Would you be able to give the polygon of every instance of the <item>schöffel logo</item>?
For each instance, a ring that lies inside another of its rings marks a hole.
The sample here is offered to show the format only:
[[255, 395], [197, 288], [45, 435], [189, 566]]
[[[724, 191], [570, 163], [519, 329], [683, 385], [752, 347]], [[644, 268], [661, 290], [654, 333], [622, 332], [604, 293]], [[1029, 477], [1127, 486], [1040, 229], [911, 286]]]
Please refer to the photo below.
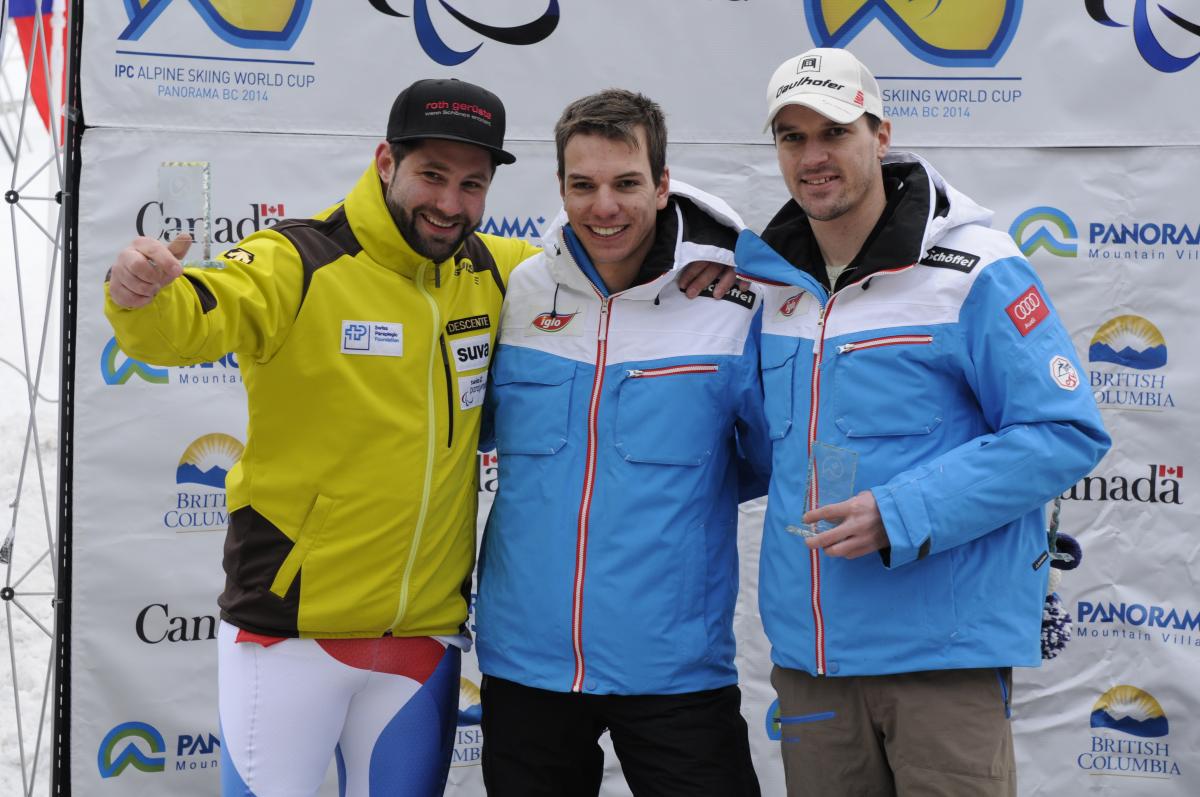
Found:
[[[123, 723], [113, 728], [101, 741], [98, 753], [98, 769], [102, 778], [109, 778], [119, 776], [130, 766], [147, 773], [162, 773], [165, 768], [165, 742], [161, 733], [149, 723], [133, 721]], [[125, 742], [129, 742], [118, 751], [117, 746]]]
[[1090, 747], [1077, 756], [1077, 766], [1090, 775], [1161, 779], [1181, 776], [1181, 771], [1177, 762], [1173, 760], [1167, 739], [1170, 730], [1167, 716], [1159, 702], [1148, 692], [1132, 685], [1117, 685], [1108, 690], [1093, 704], [1090, 716]]
[[969, 274], [980, 261], [979, 257], [968, 253], [943, 247], [933, 246], [928, 251], [920, 263], [929, 266], [947, 268]]
[[1141, 476], [1132, 476], [1128, 474], [1116, 474], [1109, 476], [1087, 476], [1061, 495], [1063, 500], [1108, 502], [1112, 501], [1182, 505], [1181, 484], [1184, 474], [1184, 467], [1179, 465], [1149, 464]]
[[[499, 26], [483, 23], [468, 16], [455, 8], [446, 0], [439, 0], [439, 4], [446, 13], [464, 27], [488, 39], [510, 45], [530, 45], [540, 42], [550, 36], [557, 27], [560, 16], [558, 0], [551, 0], [545, 11], [537, 18], [529, 22], [512, 26]], [[456, 50], [449, 46], [438, 32], [430, 14], [428, 0], [413, 0], [412, 15], [418, 41], [427, 55], [442, 66], [455, 66], [472, 57], [482, 46], [482, 42], [467, 50]], [[405, 18], [409, 16], [391, 8], [391, 0], [369, 0], [371, 6], [382, 13], [395, 17]]]
[[1016, 32], [1021, 12], [1022, 0], [973, 0], [969, 2], [948, 3], [940, 0], [805, 0], [804, 6], [811, 36], [816, 44], [823, 47], [844, 47], [875, 19], [882, 23], [912, 55], [928, 63], [943, 66], [994, 66], [1003, 56]]
[[[1150, 21], [1147, 0], [1135, 0], [1132, 19], [1133, 39], [1139, 53], [1145, 62], [1160, 72], [1172, 73], [1181, 71], [1192, 65], [1200, 56], [1200, 51], [1187, 56], [1175, 56], [1164, 47]], [[1200, 38], [1200, 22], [1184, 18], [1168, 8], [1166, 4], [1156, 0], [1153, 4], [1158, 11], [1178, 29]], [[1115, 21], [1109, 13], [1107, 0], [1085, 0], [1086, 10], [1093, 20], [1105, 26], [1120, 28], [1131, 27], [1127, 24]], [[1200, 48], [1200, 39], [1194, 43]], [[1171, 4], [1178, 7], [1179, 0]], [[1127, 2], [1118, 5], [1128, 6]]]
[[177, 491], [173, 494], [170, 506], [163, 512], [163, 527], [176, 532], [223, 531], [228, 527], [228, 515], [224, 481], [229, 471], [242, 455], [244, 448], [241, 442], [227, 434], [214, 433], [202, 436], [189, 445], [179, 461], [176, 471]]
[[[1169, 374], [1165, 369], [1168, 363], [1168, 349], [1164, 336], [1154, 324], [1143, 317], [1129, 314], [1114, 317], [1101, 325], [1091, 339], [1088, 351], [1089, 369], [1089, 382], [1098, 405], [1105, 409], [1156, 410], [1160, 411], [1174, 409], [1176, 402], [1168, 384]], [[1162, 373], [1150, 373], [1162, 369]]]
[[1044, 249], [1051, 254], [1060, 257], [1076, 257], [1078, 233], [1074, 223], [1068, 215], [1057, 208], [1049, 206], [1038, 206], [1029, 209], [1015, 219], [1009, 229], [1009, 233], [1025, 256], [1030, 257], [1039, 249]]
[[157, 367], [126, 356], [120, 349], [114, 336], [105, 346], [100, 356], [100, 369], [104, 384], [111, 386], [123, 386], [135, 375], [147, 382], [154, 384], [202, 385], [219, 384], [240, 384], [242, 380], [235, 353], [230, 352], [216, 361], [181, 367]]
[[[191, 5], [214, 34], [231, 45], [243, 48], [285, 50], [290, 49], [303, 29], [313, 0], [256, 0], [252, 3], [233, 3], [216, 0], [190, 0]], [[137, 41], [174, 0], [123, 0], [130, 22], [118, 36], [118, 40]]]
[[482, 733], [480, 726], [482, 715], [481, 694], [478, 686], [466, 678], [460, 678], [460, 684], [456, 736], [451, 766], [458, 767], [477, 766], [481, 763]]

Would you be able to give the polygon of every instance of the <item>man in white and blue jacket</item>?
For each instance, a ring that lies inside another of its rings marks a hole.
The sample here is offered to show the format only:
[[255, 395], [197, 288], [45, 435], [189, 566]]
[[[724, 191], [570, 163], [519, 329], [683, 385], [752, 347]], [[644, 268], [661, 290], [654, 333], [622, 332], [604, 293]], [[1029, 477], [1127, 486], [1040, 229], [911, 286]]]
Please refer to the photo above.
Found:
[[732, 619], [738, 584], [736, 536], [738, 500], [764, 494], [769, 457], [758, 365], [760, 309], [757, 292], [733, 290], [721, 299], [687, 297], [679, 288], [681, 266], [697, 260], [731, 265], [740, 219], [723, 201], [669, 178], [665, 162], [666, 131], [661, 109], [641, 94], [609, 89], [570, 104], [555, 127], [563, 209], [546, 234], [543, 252], [517, 266], [509, 280], [486, 406], [499, 456], [499, 485], [482, 545], [476, 614], [482, 686], [483, 776], [490, 796], [597, 795], [604, 770], [599, 737], [606, 727], [634, 795], [759, 795], [738, 691]]
[[[761, 556], [760, 611], [772, 648], [788, 795], [1014, 795], [1016, 780], [1009, 716], [1012, 666], [1038, 666], [1040, 621], [1049, 568], [1043, 505], [1092, 469], [1110, 445], [1068, 335], [1036, 274], [1008, 236], [987, 227], [991, 214], [946, 183], [929, 164], [912, 155], [888, 155], [891, 131], [871, 72], [846, 50], [815, 49], [782, 63], [770, 81], [768, 122], [791, 199], [758, 237], [743, 231], [737, 246], [739, 271], [765, 285], [761, 359], [773, 464]], [[852, 498], [831, 498], [853, 473]]]

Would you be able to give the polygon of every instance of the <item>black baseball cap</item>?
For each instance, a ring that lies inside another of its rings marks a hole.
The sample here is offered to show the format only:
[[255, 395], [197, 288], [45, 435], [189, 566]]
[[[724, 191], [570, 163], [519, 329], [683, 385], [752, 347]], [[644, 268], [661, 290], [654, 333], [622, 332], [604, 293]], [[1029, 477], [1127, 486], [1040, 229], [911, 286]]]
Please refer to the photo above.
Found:
[[423, 79], [415, 82], [399, 94], [393, 104], [387, 125], [387, 142], [399, 142], [416, 139], [435, 138], [474, 144], [490, 151], [499, 163], [512, 164], [517, 159], [502, 148], [505, 129], [505, 109], [499, 98], [487, 89], [456, 79]]

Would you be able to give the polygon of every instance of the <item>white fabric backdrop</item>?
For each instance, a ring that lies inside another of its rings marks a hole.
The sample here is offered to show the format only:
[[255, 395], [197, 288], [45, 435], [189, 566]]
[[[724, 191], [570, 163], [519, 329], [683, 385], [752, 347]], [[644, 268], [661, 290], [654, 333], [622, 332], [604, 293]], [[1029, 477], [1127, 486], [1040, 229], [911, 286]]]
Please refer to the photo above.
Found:
[[[672, 174], [724, 197], [758, 230], [786, 196], [759, 124], [764, 80], [778, 61], [811, 45], [810, 2], [754, 2], [562, 4], [560, 25], [543, 43], [514, 47], [474, 34], [429, 3], [433, 26], [460, 51], [484, 43], [476, 55], [454, 69], [437, 65], [416, 41], [413, 20], [381, 15], [367, 2], [315, 2], [291, 49], [240, 48], [218, 39], [190, 3], [172, 2], [136, 41], [116, 39], [130, 18], [117, 3], [87, 6], [84, 73], [86, 131], [82, 161], [75, 417], [72, 776], [78, 794], [212, 794], [216, 784], [215, 647], [209, 633], [221, 578], [223, 489], [195, 482], [183, 466], [228, 468], [244, 437], [244, 396], [233, 360], [196, 368], [140, 369], [107, 347], [113, 337], [101, 313], [101, 281], [115, 251], [134, 234], [175, 233], [156, 205], [160, 162], [209, 161], [216, 230], [242, 234], [282, 216], [304, 216], [338, 199], [365, 167], [395, 92], [416, 76], [450, 74], [487, 84], [507, 101], [517, 166], [502, 168], [489, 199], [485, 230], [536, 237], [558, 208], [549, 128], [565, 101], [608, 84], [645, 90], [669, 111]], [[957, 186], [996, 211], [995, 227], [1012, 230], [1042, 275], [1073, 336], [1116, 442], [1112, 454], [1064, 501], [1063, 528], [1085, 544], [1085, 565], [1066, 576], [1060, 594], [1079, 623], [1065, 652], [1040, 670], [1018, 672], [1015, 718], [1022, 794], [1195, 794], [1200, 785], [1193, 677], [1200, 657], [1198, 562], [1185, 468], [1195, 468], [1196, 443], [1176, 430], [1196, 428], [1200, 370], [1189, 345], [1200, 238], [1193, 187], [1200, 169], [1200, 114], [1181, 96], [1195, 96], [1197, 69], [1159, 73], [1139, 55], [1131, 29], [1101, 26], [1073, 4], [1013, 4], [1020, 25], [996, 67], [937, 66], [911, 54], [887, 25], [871, 20], [848, 43], [882, 75], [940, 76], [943, 86], [993, 90], [979, 75], [1020, 76], [1021, 101], [973, 106], [970, 118], [897, 117], [898, 142], [957, 145], [920, 150]], [[744, 705], [764, 794], [783, 794], [782, 773], [770, 726], [769, 652], [756, 615], [756, 563], [761, 505], [742, 512], [743, 581], [736, 621]], [[160, 85], [189, 82], [137, 78], [137, 66], [236, 71], [253, 65], [213, 58], [304, 60], [314, 63], [253, 68], [317, 77], [308, 87], [271, 87], [267, 98], [219, 101], [158, 95]], [[451, 794], [480, 795], [478, 725], [460, 727]], [[495, 25], [520, 25], [546, 10], [545, 0], [509, 2], [501, 14], [483, 2], [459, 1], [453, 7]], [[162, 763], [163, 772], [125, 771], [105, 779], [100, 772], [128, 744]], [[462, 709], [477, 703], [478, 672], [471, 657], [464, 666]], [[151, 741], [113, 731], [128, 722], [147, 723]], [[1135, 2], [1108, 2], [1114, 19], [1131, 22]], [[626, 794], [620, 778], [609, 778], [605, 794]], [[133, 63], [133, 76], [117, 77], [117, 63]], [[425, 3], [391, 3], [406, 15]], [[481, 461], [481, 486], [489, 487], [488, 461]], [[1050, 146], [1083, 143], [1110, 145], [1087, 149]], [[1186, 144], [1125, 149], [1117, 144]]]

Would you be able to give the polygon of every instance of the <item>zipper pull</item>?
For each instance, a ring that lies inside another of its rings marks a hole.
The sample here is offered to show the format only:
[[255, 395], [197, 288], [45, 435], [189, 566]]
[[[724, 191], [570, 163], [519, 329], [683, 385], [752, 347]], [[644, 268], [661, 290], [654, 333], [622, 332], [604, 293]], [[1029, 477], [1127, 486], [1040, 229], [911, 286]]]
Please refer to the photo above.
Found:
[[599, 327], [599, 333], [598, 340], [602, 341], [606, 341], [607, 337], [607, 317], [609, 310], [609, 299], [602, 300], [600, 311], [601, 317]]
[[640, 369], [628, 369], [627, 372], [627, 377], [632, 378], [641, 377], [644, 373], [644, 371]]
[[816, 323], [819, 328], [823, 327], [828, 304], [826, 304], [819, 309], [818, 319]]
[[854, 349], [855, 348], [854, 344], [848, 343], [847, 344], [843, 344], [837, 347], [837, 352], [840, 354], [845, 353]]
[[434, 262], [435, 282], [435, 287], [440, 289], [440, 264]]

